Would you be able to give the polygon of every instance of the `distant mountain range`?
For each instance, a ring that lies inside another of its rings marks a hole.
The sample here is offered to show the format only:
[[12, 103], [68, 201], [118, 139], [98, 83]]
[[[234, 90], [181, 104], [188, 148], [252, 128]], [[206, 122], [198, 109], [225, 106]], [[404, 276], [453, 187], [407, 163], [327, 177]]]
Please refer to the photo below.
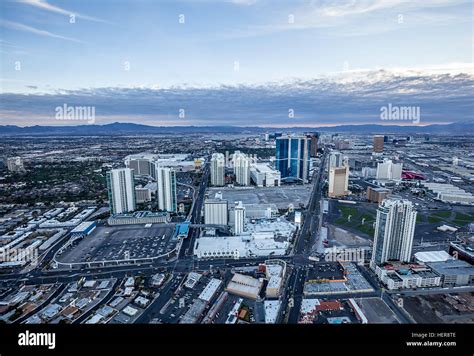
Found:
[[339, 133], [392, 134], [428, 134], [451, 135], [465, 135], [474, 134], [474, 120], [449, 124], [421, 126], [388, 126], [371, 124], [359, 125], [344, 125], [328, 127], [300, 127], [276, 128], [254, 127], [226, 126], [171, 126], [161, 127], [130, 123], [114, 123], [102, 125], [53, 126], [35, 126], [21, 127], [13, 125], [8, 125], [0, 126], [0, 136], [100, 136], [109, 135], [114, 136], [137, 135], [150, 135], [171, 134], [176, 133], [183, 134], [206, 133], [243, 133], [302, 132], [310, 132], [314, 131], [321, 132]]

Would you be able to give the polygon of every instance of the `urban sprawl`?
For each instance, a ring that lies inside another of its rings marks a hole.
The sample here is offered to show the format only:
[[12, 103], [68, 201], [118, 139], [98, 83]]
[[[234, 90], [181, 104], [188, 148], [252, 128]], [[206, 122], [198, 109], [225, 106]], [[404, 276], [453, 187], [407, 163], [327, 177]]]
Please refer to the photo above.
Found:
[[20, 138], [0, 137], [0, 283], [0, 323], [59, 324], [201, 323], [205, 324], [292, 323], [326, 324], [359, 323], [474, 323], [474, 143], [471, 137], [387, 134], [375, 135], [308, 132], [268, 132], [262, 135], [249, 132], [175, 135], [80, 137], [33, 136]]

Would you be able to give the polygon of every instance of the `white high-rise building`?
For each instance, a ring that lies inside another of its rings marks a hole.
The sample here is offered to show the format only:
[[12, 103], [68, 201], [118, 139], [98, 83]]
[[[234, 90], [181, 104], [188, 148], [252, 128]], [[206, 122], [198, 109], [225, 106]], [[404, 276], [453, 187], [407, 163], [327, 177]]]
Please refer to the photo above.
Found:
[[245, 212], [245, 208], [242, 203], [241, 201], [235, 203], [234, 212], [234, 233], [235, 235], [239, 235], [243, 233], [245, 224], [245, 219], [246, 215]]
[[20, 157], [9, 157], [11, 158], [7, 158], [7, 167], [8, 171], [13, 172], [20, 172], [24, 171], [24, 166], [23, 159]]
[[414, 209], [413, 204], [409, 200], [397, 199], [384, 199], [377, 210], [377, 215], [372, 256], [370, 264], [372, 269], [379, 265], [389, 261], [393, 261], [410, 262], [412, 249], [417, 212]]
[[376, 179], [379, 180], [394, 180], [398, 181], [401, 180], [402, 170], [402, 163], [397, 164], [392, 162], [392, 160], [387, 160], [387, 159], [382, 162], [377, 163], [377, 170]]
[[363, 177], [366, 178], [374, 178], [376, 177], [376, 173], [377, 169], [376, 168], [368, 167], [363, 167], [361, 171]]
[[250, 159], [243, 153], [236, 151], [234, 154], [233, 158], [234, 172], [236, 179], [237, 184], [244, 186], [250, 185]]
[[220, 153], [214, 153], [212, 156], [210, 163], [211, 165], [211, 185], [214, 186], [224, 186], [225, 180], [224, 182], [225, 170], [225, 158], [224, 154]]
[[119, 169], [114, 169], [108, 172], [107, 173], [107, 179], [108, 195], [110, 210], [112, 214], [117, 214], [134, 211], [136, 208], [134, 179], [134, 173], [133, 169], [127, 168], [121, 168]]
[[219, 199], [207, 199], [204, 204], [204, 216], [205, 224], [227, 225], [228, 221], [228, 204], [227, 200]]
[[332, 151], [330, 154], [329, 159], [329, 169], [334, 168], [342, 167], [343, 165], [343, 157], [341, 152], [336, 151]]
[[174, 169], [167, 167], [163, 167], [158, 165], [156, 169], [157, 185], [158, 191], [157, 189], [158, 207], [161, 210], [171, 212], [176, 212], [177, 208], [177, 201], [176, 178], [176, 174]]

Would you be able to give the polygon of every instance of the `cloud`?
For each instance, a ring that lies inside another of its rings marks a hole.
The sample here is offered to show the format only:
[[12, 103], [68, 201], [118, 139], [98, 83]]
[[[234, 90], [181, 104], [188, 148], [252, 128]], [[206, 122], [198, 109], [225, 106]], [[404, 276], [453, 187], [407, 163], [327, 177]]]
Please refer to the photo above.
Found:
[[244, 5], [246, 6], [255, 4], [259, 0], [226, 0], [229, 2], [238, 5]]
[[[306, 80], [298, 79], [271, 82], [255, 85], [242, 84], [233, 86], [225, 85], [204, 88], [196, 87], [175, 87], [156, 89], [144, 87], [124, 88], [113, 87], [92, 89], [64, 90], [46, 94], [21, 94], [7, 93], [0, 95], [0, 124], [43, 124], [54, 119], [55, 108], [64, 104], [72, 106], [94, 106], [97, 123], [107, 123], [119, 120], [154, 125], [221, 125], [262, 126], [313, 126], [333, 124], [384, 123], [380, 121], [380, 108], [389, 104], [400, 106], [420, 106], [422, 124], [473, 120], [474, 104], [474, 73], [455, 73], [438, 71], [431, 73], [415, 70], [403, 70], [397, 71], [377, 70], [350, 72]], [[185, 118], [179, 118], [180, 110], [184, 110]], [[294, 117], [289, 117], [290, 110], [294, 111]]]
[[41, 36], [53, 38], [79, 43], [85, 43], [85, 42], [73, 38], [60, 35], [52, 33], [48, 31], [39, 29], [26, 25], [19, 23], [6, 20], [0, 20], [0, 26], [11, 29], [31, 33]]
[[85, 15], [72, 11], [50, 4], [45, 0], [18, 0], [18, 2], [26, 4], [43, 10], [64, 15], [69, 16], [72, 14], [79, 18], [90, 21], [105, 23], [111, 23], [108, 21], [97, 18]]
[[29, 53], [26, 49], [25, 47], [19, 46], [12, 43], [11, 42], [0, 39], [0, 53], [6, 54], [17, 55], [29, 55]]
[[318, 15], [330, 17], [340, 17], [356, 15], [362, 15], [377, 12], [383, 10], [391, 9], [406, 10], [410, 9], [411, 11], [428, 8], [439, 7], [445, 7], [468, 2], [465, 0], [432, 0], [428, 2], [424, 0], [360, 0], [356, 1], [352, 0], [340, 0], [329, 3], [331, 4], [318, 6], [319, 2], [312, 2]]
[[362, 0], [358, 1], [348, 0], [343, 1], [337, 1], [328, 5], [324, 5], [316, 9], [317, 13], [322, 16], [333, 17], [339, 17], [355, 15], [365, 14], [385, 9], [395, 8], [410, 3], [410, 0]]
[[[298, 2], [271, 15], [279, 21], [248, 26], [245, 30], [234, 30], [223, 34], [223, 38], [241, 38], [267, 35], [287, 31], [331, 29], [330, 33], [326, 31], [324, 35], [337, 36], [359, 36], [379, 33], [407, 28], [414, 28], [419, 26], [437, 24], [444, 25], [466, 21], [472, 21], [471, 13], [454, 8], [458, 5], [470, 5], [470, 0], [435, 0], [431, 1], [421, 0], [339, 0], [332, 1], [321, 0]], [[399, 15], [403, 15], [403, 23], [399, 23]], [[431, 11], [442, 7], [443, 11]]]

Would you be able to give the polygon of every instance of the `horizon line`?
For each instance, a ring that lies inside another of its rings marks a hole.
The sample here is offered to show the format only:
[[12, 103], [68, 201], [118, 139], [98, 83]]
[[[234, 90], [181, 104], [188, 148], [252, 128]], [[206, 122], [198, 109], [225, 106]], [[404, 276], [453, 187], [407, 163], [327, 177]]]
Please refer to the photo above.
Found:
[[1, 124], [0, 127], [11, 126], [21, 128], [46, 127], [82, 127], [103, 126], [115, 124], [136, 125], [159, 128], [160, 127], [224, 127], [247, 128], [319, 128], [323, 128], [345, 126], [365, 126], [370, 125], [374, 126], [397, 127], [420, 127], [439, 126], [448, 125], [465, 122], [464, 120], [459, 122], [423, 123], [414, 124], [378, 123], [349, 123], [327, 124], [320, 124], [316, 126], [310, 125], [228, 125], [224, 124], [212, 125], [200, 124], [182, 125], [157, 125], [141, 123], [127, 122], [115, 122], [99, 124], [95, 123], [90, 124], [86, 123], [82, 124], [62, 125], [27, 125]]

